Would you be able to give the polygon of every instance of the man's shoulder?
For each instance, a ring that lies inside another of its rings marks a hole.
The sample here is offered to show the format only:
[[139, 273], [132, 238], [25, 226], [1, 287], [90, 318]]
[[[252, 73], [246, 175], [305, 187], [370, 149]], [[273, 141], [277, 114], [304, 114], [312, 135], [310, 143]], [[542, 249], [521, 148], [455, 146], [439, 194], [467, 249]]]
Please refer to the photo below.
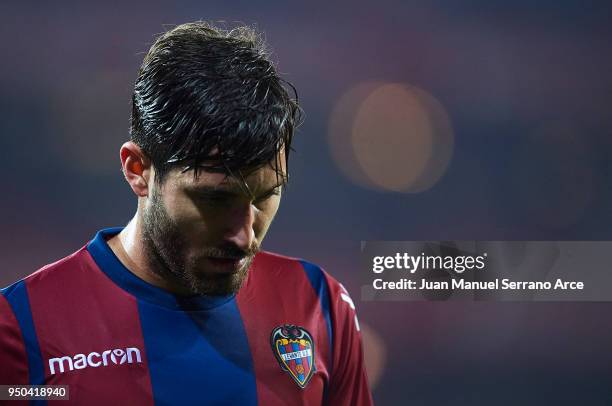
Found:
[[281, 266], [290, 267], [294, 266], [299, 265], [302, 259], [295, 257], [288, 256], [268, 251], [259, 251], [255, 257], [255, 262], [259, 264], [264, 263], [269, 266]]
[[44, 266], [26, 276], [1, 289], [0, 291], [3, 296], [8, 297], [20, 286], [25, 284], [29, 287], [51, 284], [56, 285], [61, 284], [63, 280], [70, 277], [72, 273], [77, 272], [85, 266], [88, 258], [86, 246], [83, 246], [82, 248], [65, 257]]
[[265, 274], [269, 277], [276, 278], [280, 281], [286, 281], [306, 278], [312, 284], [318, 286], [328, 286], [332, 290], [342, 285], [322, 267], [313, 262], [300, 258], [288, 256], [266, 251], [261, 251], [255, 256], [254, 267], [259, 274]]

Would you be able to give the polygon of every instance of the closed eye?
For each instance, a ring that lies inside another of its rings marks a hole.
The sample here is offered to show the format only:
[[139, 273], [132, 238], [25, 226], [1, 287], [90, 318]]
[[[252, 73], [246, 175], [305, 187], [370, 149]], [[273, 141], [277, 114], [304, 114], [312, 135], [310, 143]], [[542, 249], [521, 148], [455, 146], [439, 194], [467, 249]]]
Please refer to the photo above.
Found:
[[[188, 190], [188, 193], [193, 199], [202, 204], [219, 205], [228, 205], [239, 199], [247, 197], [242, 191], [226, 190], [222, 190], [212, 187], [214, 188], [200, 188], [196, 190]], [[275, 186], [277, 187], [272, 188], [258, 196], [253, 196], [250, 200], [254, 203], [261, 203], [269, 199], [273, 196], [277, 196], [281, 195], [282, 185]]]
[[270, 190], [262, 195], [258, 197], [254, 200], [255, 203], [259, 203], [264, 201], [272, 197], [273, 196], [277, 196], [281, 195], [281, 188], [280, 186]]
[[235, 199], [238, 195], [235, 193], [224, 191], [200, 191], [196, 193], [193, 193], [193, 197], [198, 201], [202, 203], [217, 204], [222, 204], [229, 203], [233, 199]]

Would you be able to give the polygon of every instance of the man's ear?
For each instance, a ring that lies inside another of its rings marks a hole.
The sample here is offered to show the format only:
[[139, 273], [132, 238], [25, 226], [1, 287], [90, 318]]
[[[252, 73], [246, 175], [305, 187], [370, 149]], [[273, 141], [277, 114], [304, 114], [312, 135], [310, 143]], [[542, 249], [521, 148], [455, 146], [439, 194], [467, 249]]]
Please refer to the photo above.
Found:
[[122, 170], [125, 178], [133, 191], [137, 196], [142, 197], [148, 196], [149, 190], [149, 185], [152, 179], [153, 174], [152, 173], [151, 161], [141, 149], [140, 147], [133, 142], [129, 141], [123, 144], [120, 149], [120, 158], [122, 166]]

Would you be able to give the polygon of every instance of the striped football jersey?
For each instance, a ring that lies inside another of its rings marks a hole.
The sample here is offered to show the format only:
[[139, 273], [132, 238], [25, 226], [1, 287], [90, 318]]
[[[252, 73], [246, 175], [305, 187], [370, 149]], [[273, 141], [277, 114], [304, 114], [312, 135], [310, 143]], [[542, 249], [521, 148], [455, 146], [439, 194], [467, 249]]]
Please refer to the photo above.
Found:
[[0, 384], [44, 385], [68, 385], [70, 400], [61, 404], [107, 405], [370, 405], [372, 401], [366, 378], [360, 332], [352, 301], [343, 286], [314, 264], [266, 252], [257, 253], [239, 293], [228, 296], [176, 296], [138, 278], [121, 263], [107, 244], [108, 238], [120, 232], [120, 227], [100, 231], [91, 242], [70, 256], [47, 266], [2, 290], [0, 297]]

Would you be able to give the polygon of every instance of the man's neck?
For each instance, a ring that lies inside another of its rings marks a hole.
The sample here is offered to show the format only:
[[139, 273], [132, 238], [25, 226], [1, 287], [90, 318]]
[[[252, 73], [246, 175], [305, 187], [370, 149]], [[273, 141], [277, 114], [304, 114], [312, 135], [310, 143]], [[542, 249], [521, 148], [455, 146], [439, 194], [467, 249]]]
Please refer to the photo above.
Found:
[[139, 278], [153, 285], [177, 295], [191, 295], [193, 294], [180, 285], [167, 280], [158, 275], [159, 274], [150, 270], [153, 265], [147, 257], [145, 248], [143, 243], [141, 222], [137, 214], [120, 233], [110, 238], [107, 242], [110, 248], [124, 266]]

